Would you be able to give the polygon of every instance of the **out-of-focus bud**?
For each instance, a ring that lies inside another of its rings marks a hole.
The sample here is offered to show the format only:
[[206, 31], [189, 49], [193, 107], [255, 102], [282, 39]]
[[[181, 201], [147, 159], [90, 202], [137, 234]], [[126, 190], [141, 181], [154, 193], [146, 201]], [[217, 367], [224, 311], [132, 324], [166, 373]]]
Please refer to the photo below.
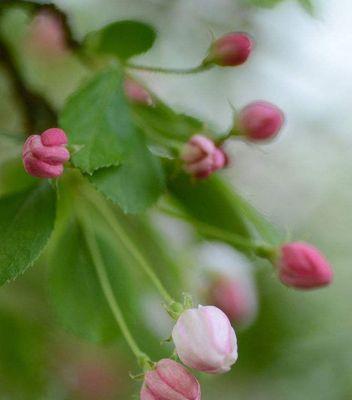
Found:
[[223, 36], [215, 41], [211, 46], [208, 55], [204, 61], [204, 65], [211, 64], [215, 64], [221, 66], [237, 66], [243, 64], [248, 58], [252, 50], [253, 45], [253, 41], [246, 33], [238, 32], [234, 32]]
[[199, 179], [206, 178], [214, 172], [226, 166], [227, 164], [227, 157], [223, 150], [219, 148], [217, 148], [213, 141], [202, 135], [195, 135], [185, 145], [181, 153], [181, 157], [184, 163], [184, 167], [185, 171]]
[[257, 305], [253, 298], [252, 289], [248, 284], [232, 277], [223, 275], [218, 275], [210, 284], [208, 294], [208, 300], [223, 311], [235, 326], [244, 326], [249, 324], [255, 316], [257, 312]]
[[61, 21], [59, 17], [53, 13], [47, 10], [40, 11], [33, 20], [30, 27], [30, 31], [28, 37], [29, 46], [35, 50], [48, 55], [61, 55], [67, 51], [67, 48], [64, 29]]
[[237, 341], [235, 333], [227, 316], [219, 309], [213, 306], [199, 306], [198, 308], [190, 309], [183, 312], [177, 321], [172, 332], [172, 336], [178, 356], [184, 364], [190, 367], [206, 373], [216, 374], [228, 372], [236, 361], [238, 356], [237, 351]]
[[246, 105], [239, 113], [235, 125], [234, 130], [248, 139], [254, 141], [262, 141], [270, 139], [276, 136], [283, 125], [284, 121], [284, 114], [278, 107], [268, 102], [262, 101], [256, 101]]
[[149, 92], [140, 84], [130, 78], [126, 78], [124, 82], [124, 88], [126, 96], [130, 101], [134, 103], [139, 105], [152, 106], [154, 103], [152, 98]]
[[317, 288], [328, 285], [332, 282], [333, 276], [333, 272], [331, 266], [322, 254], [313, 246], [307, 243], [301, 242], [294, 242], [282, 245], [278, 261], [278, 272], [280, 280], [286, 285], [300, 289], [310, 289]]
[[201, 393], [200, 386], [196, 378], [192, 375], [180, 364], [170, 359], [163, 359], [158, 362], [155, 369], [147, 372], [145, 375], [145, 380], [140, 395], [140, 400], [201, 400]]
[[30, 135], [24, 144], [22, 155], [24, 167], [28, 174], [40, 178], [55, 178], [59, 176], [63, 173], [64, 168], [63, 164], [70, 159], [70, 152], [66, 149], [67, 139], [66, 135], [60, 128], [52, 128], [47, 130], [40, 135]]

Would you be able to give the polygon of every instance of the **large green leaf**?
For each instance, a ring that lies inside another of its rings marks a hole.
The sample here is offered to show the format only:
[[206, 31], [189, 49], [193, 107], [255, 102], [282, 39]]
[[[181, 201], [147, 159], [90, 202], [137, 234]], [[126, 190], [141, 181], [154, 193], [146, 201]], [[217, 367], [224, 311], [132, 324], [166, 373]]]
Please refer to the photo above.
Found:
[[135, 213], [142, 212], [156, 201], [165, 188], [164, 176], [160, 161], [149, 151], [141, 135], [134, 142], [134, 150], [121, 166], [101, 169], [95, 172], [90, 178], [91, 181], [100, 192], [117, 204], [127, 213]]
[[285, 0], [248, 0], [249, 2], [250, 3], [256, 6], [266, 8], [272, 8], [280, 3]]
[[100, 168], [119, 165], [127, 156], [131, 150], [135, 136], [134, 126], [130, 116], [129, 107], [125, 100], [122, 84], [122, 73], [117, 69], [110, 69], [96, 75], [90, 82], [71, 96], [68, 100], [60, 116], [60, 125], [67, 132], [70, 145], [78, 149], [72, 156], [73, 164], [89, 174]]
[[[50, 279], [50, 289], [51, 297], [59, 318], [66, 329], [77, 335], [95, 342], [110, 342], [118, 336], [119, 332], [116, 322], [105, 298], [100, 284], [92, 257], [91, 251], [81, 226], [73, 216], [61, 233], [55, 244], [55, 249], [51, 252], [50, 261], [51, 270]], [[124, 258], [115, 241], [112, 240], [97, 218], [95, 218], [95, 236], [115, 297], [129, 320], [133, 319], [133, 303], [134, 293]]]
[[183, 174], [179, 174], [176, 178], [170, 179], [168, 187], [170, 191], [184, 210], [200, 221], [223, 230], [235, 233], [244, 237], [248, 237], [250, 233], [249, 227], [244, 217], [241, 213], [232, 191], [226, 186], [222, 180], [215, 176], [211, 176], [209, 179], [194, 181], [189, 175]]
[[142, 22], [126, 20], [124, 21], [115, 22], [106, 26], [99, 31], [91, 35], [90, 41], [93, 42], [93, 48], [96, 52], [113, 55], [122, 60], [125, 60], [135, 55], [143, 53], [152, 47], [156, 37], [156, 31], [149, 25]]
[[24, 272], [39, 256], [43, 250], [53, 230], [55, 217], [55, 204], [56, 200], [55, 191], [48, 183], [44, 183], [28, 190], [4, 197], [0, 199], [0, 284], [13, 279]]

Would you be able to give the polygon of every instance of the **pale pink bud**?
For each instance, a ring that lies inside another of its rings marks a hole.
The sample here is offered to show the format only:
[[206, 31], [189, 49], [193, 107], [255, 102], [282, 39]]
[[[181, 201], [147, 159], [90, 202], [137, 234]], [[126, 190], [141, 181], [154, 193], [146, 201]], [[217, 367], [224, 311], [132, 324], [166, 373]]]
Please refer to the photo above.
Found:
[[140, 84], [133, 80], [129, 78], [127, 78], [124, 82], [124, 88], [126, 96], [130, 101], [136, 104], [141, 105], [152, 106], [154, 103], [152, 98], [149, 92]]
[[142, 400], [201, 400], [201, 393], [200, 386], [196, 378], [192, 375], [180, 364], [170, 359], [164, 359], [158, 362], [155, 369], [147, 372], [145, 375], [145, 380], [141, 391], [140, 398]]
[[241, 135], [246, 136], [249, 140], [258, 141], [268, 140], [276, 136], [283, 125], [284, 121], [284, 116], [282, 111], [276, 106], [268, 102], [262, 101], [256, 101], [249, 104], [240, 111], [234, 128], [237, 129]]
[[214, 172], [226, 166], [227, 162], [227, 157], [223, 150], [216, 147], [213, 141], [202, 135], [194, 135], [184, 147], [181, 154], [181, 157], [184, 163], [184, 167], [185, 171], [199, 179], [206, 178]]
[[61, 175], [64, 169], [63, 164], [70, 159], [70, 155], [65, 146], [67, 143], [67, 138], [64, 132], [58, 128], [52, 128], [47, 130], [40, 135], [30, 135], [24, 144], [22, 155], [24, 167], [28, 174], [40, 178], [55, 178]]
[[307, 243], [301, 242], [295, 242], [282, 245], [278, 263], [278, 272], [280, 280], [286, 285], [301, 289], [310, 289], [317, 288], [331, 284], [333, 277], [333, 272], [331, 266], [322, 254], [313, 246]]
[[209, 297], [210, 302], [222, 310], [233, 323], [237, 326], [245, 325], [252, 320], [256, 313], [257, 309], [256, 303], [253, 300], [253, 295], [252, 291], [253, 289], [239, 280], [231, 277], [221, 276], [214, 279], [209, 288], [208, 299]]
[[228, 318], [219, 308], [212, 306], [200, 306], [197, 308], [189, 309], [183, 312], [177, 321], [172, 332], [172, 336], [178, 356], [185, 365], [203, 372], [214, 374], [224, 373], [230, 370], [232, 365], [236, 362], [238, 356], [237, 351], [237, 341], [235, 333]]
[[59, 17], [50, 11], [44, 10], [39, 13], [34, 19], [30, 27], [30, 31], [28, 37], [29, 45], [34, 47], [34, 49], [49, 55], [60, 55], [67, 51], [66, 39], [65, 38], [65, 33], [62, 22]]
[[209, 54], [206, 58], [204, 62], [206, 64], [210, 63], [215, 64], [222, 66], [237, 66], [243, 64], [248, 58], [252, 50], [253, 45], [253, 41], [246, 33], [238, 32], [234, 32], [223, 36], [215, 41], [212, 45], [210, 49]]

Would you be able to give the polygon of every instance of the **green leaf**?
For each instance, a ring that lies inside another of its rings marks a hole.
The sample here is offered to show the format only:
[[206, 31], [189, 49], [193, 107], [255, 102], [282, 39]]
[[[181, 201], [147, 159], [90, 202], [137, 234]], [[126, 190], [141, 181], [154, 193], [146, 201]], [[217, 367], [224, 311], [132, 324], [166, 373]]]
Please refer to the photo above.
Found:
[[274, 7], [283, 1], [284, 0], [248, 0], [249, 2], [250, 3], [255, 6], [265, 8], [272, 8]]
[[24, 140], [22, 136], [20, 140], [17, 136], [11, 137], [11, 135], [0, 134], [0, 196], [1, 196], [16, 192], [21, 191], [35, 184], [37, 180], [26, 173], [24, 169], [21, 154], [23, 142]]
[[93, 48], [96, 52], [113, 55], [122, 60], [125, 60], [131, 57], [145, 52], [151, 48], [156, 38], [156, 31], [149, 25], [141, 22], [125, 20], [123, 21], [115, 22], [106, 26], [89, 38], [93, 43]]
[[118, 205], [127, 213], [136, 213], [143, 212], [155, 202], [163, 191], [165, 186], [164, 176], [161, 164], [158, 158], [151, 154], [144, 142], [143, 138], [141, 134], [134, 144], [134, 150], [121, 166], [101, 169], [95, 172], [90, 178], [95, 187], [108, 198]]
[[[50, 292], [58, 317], [66, 329], [75, 334], [93, 342], [109, 342], [117, 338], [119, 330], [101, 288], [88, 244], [81, 227], [76, 218], [72, 217], [61, 233], [55, 244], [55, 249], [51, 252], [50, 261], [51, 270], [50, 277]], [[98, 218], [94, 218], [96, 240], [103, 259], [112, 288], [120, 306], [129, 321], [133, 318], [134, 312], [133, 299], [135, 295], [126, 266], [125, 261], [116, 241], [107, 234], [107, 229], [101, 223]]]
[[16, 194], [10, 195], [0, 199], [0, 284], [13, 279], [24, 272], [39, 256], [43, 250], [52, 232], [54, 226], [56, 197], [53, 189], [48, 183], [44, 183], [28, 190]]
[[156, 99], [156, 103], [154, 107], [147, 107], [140, 105], [133, 105], [134, 116], [138, 125], [144, 130], [155, 135], [159, 135], [166, 138], [182, 140], [185, 141], [195, 134], [200, 132], [203, 128], [203, 123], [195, 118], [184, 114], [180, 114], [176, 112], [159, 99]]
[[250, 231], [245, 219], [241, 213], [233, 193], [225, 184], [222, 180], [214, 175], [207, 179], [198, 181], [194, 181], [191, 177], [185, 174], [180, 174], [175, 178], [170, 180], [168, 186], [169, 190], [176, 199], [183, 209], [193, 217], [209, 225], [246, 237], [250, 237]]
[[123, 88], [122, 75], [118, 69], [110, 69], [96, 75], [90, 82], [71, 96], [68, 100], [60, 116], [60, 125], [68, 135], [70, 145], [77, 148], [77, 152], [72, 155], [72, 163], [85, 172], [90, 174], [100, 168], [119, 165], [127, 156], [131, 150], [135, 133], [133, 122], [130, 116], [129, 107], [125, 100]]
[[315, 12], [315, 8], [312, 0], [297, 0], [302, 7], [307, 11], [307, 13], [313, 16], [314, 16]]

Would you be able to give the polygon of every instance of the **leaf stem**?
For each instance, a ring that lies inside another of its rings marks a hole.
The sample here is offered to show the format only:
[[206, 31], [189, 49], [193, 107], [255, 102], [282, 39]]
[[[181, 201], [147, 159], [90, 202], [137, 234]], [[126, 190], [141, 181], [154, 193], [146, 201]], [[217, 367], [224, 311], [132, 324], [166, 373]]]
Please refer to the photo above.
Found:
[[132, 63], [126, 63], [125, 66], [126, 68], [138, 70], [148, 72], [156, 73], [173, 74], [184, 75], [198, 73], [208, 70], [214, 66], [211, 64], [205, 64], [203, 63], [198, 66], [190, 68], [181, 69], [175, 68], [167, 68], [154, 66], [150, 66], [140, 65]]
[[96, 270], [101, 287], [107, 302], [118, 325], [122, 333], [132, 352], [137, 358], [139, 363], [143, 365], [147, 362], [151, 362], [149, 358], [145, 353], [141, 351], [133, 337], [127, 325], [116, 299], [107, 274], [103, 259], [94, 234], [91, 221], [89, 216], [86, 214], [81, 219], [81, 225], [87, 242], [88, 248], [91, 254], [92, 260]]
[[100, 201], [98, 206], [88, 197], [88, 201], [90, 201], [96, 208], [105, 219], [106, 221], [119, 238], [125, 247], [135, 259], [142, 268], [166, 302], [168, 306], [173, 305], [177, 303], [166, 290], [162, 283], [153, 270], [142, 254], [128, 236], [125, 231], [122, 227], [118, 222], [115, 215], [107, 205], [104, 201]]
[[275, 250], [275, 248], [269, 244], [265, 243], [258, 243], [253, 241], [249, 239], [244, 238], [239, 235], [229, 232], [223, 230], [213, 226], [207, 224], [197, 220], [196, 219], [172, 209], [163, 206], [159, 206], [158, 209], [162, 212], [172, 217], [183, 220], [190, 223], [196, 227], [202, 235], [217, 239], [231, 244], [240, 249], [253, 251], [256, 255], [262, 257], [267, 258], [272, 257], [272, 255]]

